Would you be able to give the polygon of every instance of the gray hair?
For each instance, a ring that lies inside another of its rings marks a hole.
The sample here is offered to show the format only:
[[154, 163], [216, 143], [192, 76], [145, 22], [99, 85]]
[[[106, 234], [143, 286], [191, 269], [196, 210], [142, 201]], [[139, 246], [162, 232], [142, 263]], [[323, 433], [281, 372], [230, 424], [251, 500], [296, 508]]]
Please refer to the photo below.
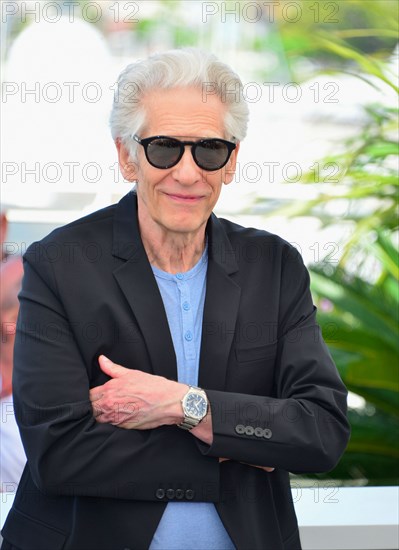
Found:
[[226, 106], [226, 112], [224, 122], [226, 138], [242, 141], [246, 135], [249, 111], [243, 95], [243, 85], [237, 74], [227, 65], [219, 61], [214, 55], [196, 48], [182, 48], [152, 55], [148, 58], [128, 65], [124, 71], [119, 76], [110, 119], [111, 132], [114, 140], [120, 139], [130, 153], [131, 158], [135, 158], [137, 145], [131, 138], [132, 134], [140, 132], [146, 121], [146, 113], [141, 100], [148, 93], [154, 90], [193, 86], [202, 91], [204, 103], [208, 95], [216, 95]]

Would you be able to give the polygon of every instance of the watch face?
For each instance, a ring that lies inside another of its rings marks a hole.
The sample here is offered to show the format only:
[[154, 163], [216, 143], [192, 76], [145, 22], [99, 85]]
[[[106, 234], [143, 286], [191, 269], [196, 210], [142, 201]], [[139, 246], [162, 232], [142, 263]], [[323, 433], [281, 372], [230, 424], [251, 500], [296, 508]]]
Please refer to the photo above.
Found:
[[187, 395], [184, 401], [184, 410], [186, 415], [193, 418], [198, 419], [202, 419], [206, 415], [207, 409], [207, 402], [205, 398], [201, 394], [197, 393], [191, 393]]

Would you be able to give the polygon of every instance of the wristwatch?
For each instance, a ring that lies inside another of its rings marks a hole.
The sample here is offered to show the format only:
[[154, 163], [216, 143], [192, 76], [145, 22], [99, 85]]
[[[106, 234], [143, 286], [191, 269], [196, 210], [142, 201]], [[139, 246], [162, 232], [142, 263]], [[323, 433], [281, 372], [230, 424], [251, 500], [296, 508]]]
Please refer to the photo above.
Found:
[[186, 430], [190, 430], [199, 424], [200, 421], [206, 416], [208, 409], [208, 400], [205, 392], [200, 388], [189, 385], [189, 389], [181, 401], [184, 417], [183, 422], [177, 425], [179, 427]]

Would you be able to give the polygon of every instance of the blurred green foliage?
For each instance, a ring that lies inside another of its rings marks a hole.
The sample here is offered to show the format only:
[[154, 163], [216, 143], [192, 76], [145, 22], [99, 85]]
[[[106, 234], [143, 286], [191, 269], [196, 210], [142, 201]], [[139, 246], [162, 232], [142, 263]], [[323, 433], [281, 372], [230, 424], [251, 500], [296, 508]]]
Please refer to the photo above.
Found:
[[[320, 178], [317, 198], [304, 202], [294, 201], [273, 212], [287, 216], [315, 216], [325, 226], [347, 225], [351, 235], [340, 245], [343, 252], [338, 266], [324, 261], [311, 267], [312, 292], [319, 310], [318, 318], [325, 338], [342, 377], [349, 390], [364, 398], [365, 405], [348, 410], [353, 433], [347, 450], [335, 471], [317, 477], [350, 480], [363, 484], [399, 484], [399, 336], [398, 199], [398, 109], [376, 104], [365, 107], [365, 119], [359, 126], [359, 134], [346, 142], [343, 150], [320, 161], [323, 167], [339, 166], [338, 179]], [[292, 75], [299, 80], [298, 71], [304, 58], [312, 60], [313, 74], [349, 73], [359, 77], [375, 88], [387, 86], [398, 92], [398, 82], [386, 70], [386, 63], [398, 40], [398, 3], [389, 1], [365, 2], [348, 0], [344, 2], [318, 2], [319, 15], [328, 9], [336, 9], [337, 22], [327, 30], [326, 19], [315, 22], [311, 15], [293, 25], [282, 19], [279, 25], [279, 39]], [[314, 171], [303, 176], [303, 184], [314, 183]], [[338, 220], [336, 211], [342, 211]]]
[[290, 20], [289, 13], [283, 14], [283, 7], [289, 2], [281, 2], [281, 10], [282, 14], [277, 23], [280, 41], [284, 50], [287, 61], [291, 69], [291, 73], [297, 81], [303, 76], [300, 72], [302, 66], [297, 64], [303, 57], [322, 66], [328, 65], [330, 69], [348, 69], [348, 59], [363, 69], [366, 64], [367, 71], [372, 73], [371, 67], [378, 71], [378, 61], [386, 58], [395, 47], [398, 37], [398, 3], [394, 0], [365, 1], [361, 0], [341, 0], [331, 1], [327, 0], [311, 1], [304, 0], [299, 3], [302, 7], [300, 21]]
[[399, 342], [399, 294], [398, 251], [388, 230], [380, 229], [363, 249], [376, 261], [377, 276], [375, 282], [368, 282], [364, 278], [351, 273], [344, 267], [338, 266], [332, 272], [324, 265], [311, 267], [312, 291], [319, 309], [318, 319], [323, 329], [323, 334], [342, 377], [348, 389], [364, 398], [367, 405], [348, 411], [352, 429], [352, 436], [347, 450], [339, 465], [328, 477], [336, 477], [340, 479], [358, 479], [367, 480], [368, 484], [399, 484], [399, 376], [398, 372]]

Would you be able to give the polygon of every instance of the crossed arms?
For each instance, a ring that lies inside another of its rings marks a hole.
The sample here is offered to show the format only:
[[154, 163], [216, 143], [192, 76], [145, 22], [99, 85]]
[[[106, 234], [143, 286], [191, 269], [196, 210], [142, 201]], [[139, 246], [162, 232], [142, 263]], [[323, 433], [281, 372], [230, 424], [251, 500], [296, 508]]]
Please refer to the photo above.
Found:
[[[134, 354], [140, 342], [115, 347], [115, 364], [107, 364], [98, 356], [113, 347], [108, 335], [112, 332], [116, 316], [128, 315], [129, 309], [121, 302], [119, 289], [110, 291], [112, 277], [96, 290], [96, 296], [104, 296], [100, 301], [90, 294], [92, 283], [103, 266], [93, 266], [93, 272], [78, 277], [74, 271], [66, 274], [65, 266], [37, 259], [37, 254], [25, 258], [25, 273], [15, 352], [15, 409], [33, 480], [42, 491], [52, 494], [74, 494], [146, 500], [152, 500], [159, 484], [179, 480], [180, 485], [196, 489], [196, 499], [217, 501], [220, 457], [265, 468], [279, 468], [292, 471], [322, 471], [332, 468], [343, 452], [349, 433], [346, 417], [346, 393], [324, 344], [315, 337], [315, 313], [311, 309], [303, 270], [293, 277], [299, 280], [297, 294], [289, 298], [295, 305], [290, 315], [298, 320], [278, 339], [278, 364], [274, 374], [277, 397], [241, 392], [239, 384], [225, 392], [204, 387], [210, 402], [210, 415], [189, 434], [175, 426], [182, 418], [180, 400], [188, 387], [139, 369], [118, 366]], [[78, 315], [91, 319], [102, 318], [102, 338], [94, 339], [70, 327]], [[269, 427], [273, 435], [268, 440], [236, 429], [251, 422], [249, 410], [256, 410], [253, 426]], [[216, 488], [204, 496], [204, 486]], [[292, 336], [299, 331], [302, 336], [299, 342]], [[115, 419], [115, 401], [120, 405]], [[113, 314], [116, 303], [119, 309]]]

